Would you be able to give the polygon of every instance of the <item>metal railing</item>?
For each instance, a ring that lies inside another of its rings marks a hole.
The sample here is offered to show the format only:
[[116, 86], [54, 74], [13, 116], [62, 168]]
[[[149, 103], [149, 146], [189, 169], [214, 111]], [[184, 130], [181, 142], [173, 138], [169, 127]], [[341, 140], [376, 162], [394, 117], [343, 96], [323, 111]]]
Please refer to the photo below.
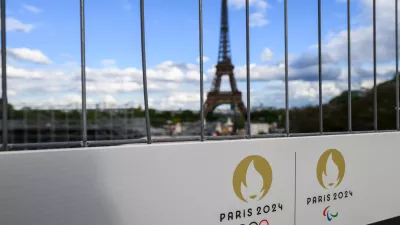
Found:
[[[150, 120], [148, 98], [147, 77], [145, 23], [145, 0], [140, 0], [141, 49], [142, 55], [143, 91], [145, 109], [146, 139], [119, 140], [99, 141], [88, 141], [87, 134], [87, 125], [86, 86], [85, 15], [85, 0], [80, 0], [80, 21], [81, 67], [82, 103], [81, 114], [82, 134], [81, 141], [65, 142], [13, 144], [8, 143], [8, 132], [9, 124], [7, 110], [8, 103], [7, 98], [7, 83], [6, 20], [6, 0], [1, 0], [1, 51], [2, 81], [2, 134], [2, 150], [14, 150], [34, 148], [50, 148], [85, 147], [124, 144], [139, 143], [147, 143], [168, 142], [221, 140], [286, 137], [324, 135], [347, 134], [378, 132], [392, 132], [400, 130], [400, 108], [399, 89], [398, 18], [398, 4], [397, 0], [395, 2], [395, 17], [396, 75], [396, 130], [390, 131], [378, 131], [377, 60], [376, 17], [376, 0], [373, 0], [373, 63], [374, 121], [374, 131], [360, 132], [353, 132], [352, 126], [351, 57], [351, 1], [347, 0], [347, 42], [348, 46], [347, 53], [348, 59], [347, 63], [348, 75], [348, 132], [328, 133], [324, 132], [323, 120], [322, 65], [322, 0], [318, 0], [318, 66], [319, 88], [319, 133], [296, 134], [290, 133], [289, 106], [289, 70], [288, 39], [289, 35], [288, 24], [288, 0], [284, 0], [284, 31], [285, 67], [285, 113], [286, 117], [285, 126], [285, 134], [251, 135], [251, 115], [250, 110], [247, 110], [246, 136], [209, 137], [205, 137], [204, 114], [204, 73], [203, 50], [203, 5], [202, 0], [198, 0], [199, 57], [200, 87], [200, 97], [199, 102], [200, 106], [201, 132], [199, 136], [193, 137], [152, 139], [150, 127]], [[246, 0], [246, 60], [247, 108], [251, 109], [250, 96], [251, 98], [250, 89], [251, 80], [250, 67], [250, 25], [249, 0]]]

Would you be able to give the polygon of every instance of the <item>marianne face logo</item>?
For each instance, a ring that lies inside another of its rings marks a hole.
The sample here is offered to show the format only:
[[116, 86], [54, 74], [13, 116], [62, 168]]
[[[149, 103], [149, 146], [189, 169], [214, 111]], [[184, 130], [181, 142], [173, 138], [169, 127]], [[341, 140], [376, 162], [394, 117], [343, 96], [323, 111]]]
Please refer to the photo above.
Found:
[[317, 178], [320, 185], [325, 189], [337, 188], [341, 183], [344, 177], [346, 167], [345, 160], [341, 152], [335, 149], [329, 149], [322, 154], [318, 162], [316, 172]]
[[317, 195], [308, 197], [306, 200], [306, 205], [311, 205], [332, 202], [343, 200], [349, 198], [353, 196], [353, 191], [349, 189], [340, 190], [336, 188], [338, 188], [342, 182], [344, 178], [346, 170], [346, 165], [345, 158], [339, 150], [335, 149], [329, 149], [324, 152], [320, 157], [317, 164], [316, 171], [316, 175], [319, 185], [326, 191]]
[[222, 223], [236, 221], [241, 225], [268, 225], [270, 224], [267, 218], [261, 219], [260, 218], [269, 216], [276, 213], [283, 211], [283, 204], [279, 202], [263, 203], [258, 202], [266, 196], [270, 190], [273, 178], [272, 169], [268, 161], [262, 157], [257, 155], [253, 155], [245, 158], [239, 162], [234, 171], [232, 184], [233, 186], [233, 191], [238, 199], [243, 202], [253, 204], [241, 204], [243, 208], [235, 210], [231, 210], [220, 213], [219, 221]]
[[260, 156], [256, 155], [252, 155], [247, 157], [240, 162], [236, 168], [233, 175], [233, 188], [234, 192], [239, 199], [245, 202], [254, 201], [258, 201], [264, 198], [268, 193], [270, 189], [272, 182], [272, 169], [268, 161], [264, 158]]

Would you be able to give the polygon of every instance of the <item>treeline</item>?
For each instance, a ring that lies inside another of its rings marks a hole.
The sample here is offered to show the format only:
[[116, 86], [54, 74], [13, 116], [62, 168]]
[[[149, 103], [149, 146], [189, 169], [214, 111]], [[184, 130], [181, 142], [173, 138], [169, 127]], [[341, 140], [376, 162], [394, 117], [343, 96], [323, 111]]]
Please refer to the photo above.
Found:
[[[374, 89], [361, 90], [352, 91], [352, 127], [354, 131], [366, 131], [374, 129]], [[378, 107], [378, 126], [379, 130], [392, 130], [396, 128], [396, 82], [394, 77], [393, 79], [377, 85]], [[348, 131], [348, 92], [346, 91], [332, 99], [327, 103], [323, 105], [323, 126], [325, 132], [333, 132]], [[306, 106], [299, 108], [294, 108], [290, 109], [290, 132], [296, 133], [319, 132], [319, 106]], [[72, 110], [66, 111], [58, 109], [56, 110], [40, 110], [28, 108], [17, 110], [11, 105], [9, 105], [9, 119], [20, 120], [26, 118], [29, 120], [35, 120], [39, 117], [49, 118], [53, 117], [57, 120], [62, 120], [66, 118], [72, 121], [79, 121], [81, 117], [80, 110]], [[149, 109], [150, 120], [153, 127], [161, 127], [169, 122], [173, 123], [182, 122], [198, 122], [200, 118], [199, 112], [189, 110], [173, 111], [161, 111], [153, 109]], [[145, 118], [145, 112], [141, 107], [117, 110], [113, 109], [101, 110], [88, 109], [87, 113], [88, 121], [116, 118]], [[268, 108], [251, 112], [251, 119], [252, 123], [272, 123], [276, 122], [280, 128], [285, 127], [285, 109], [280, 109]], [[226, 120], [226, 115], [214, 112], [207, 115], [207, 121], [211, 121]], [[238, 115], [232, 119], [237, 123], [237, 128], [243, 128], [245, 124], [245, 117]]]
[[[392, 130], [396, 129], [396, 80], [395, 77], [392, 79], [377, 85], [377, 108], [378, 130]], [[352, 91], [351, 105], [352, 117], [351, 119], [353, 131], [369, 131], [374, 130], [374, 89], [366, 89], [361, 91]], [[344, 132], [349, 130], [348, 103], [348, 92], [346, 91], [329, 101], [329, 103], [323, 105], [323, 127], [325, 132]], [[295, 133], [312, 132], [319, 132], [319, 106], [309, 106], [311, 107], [296, 108], [291, 110], [290, 117], [290, 131]]]

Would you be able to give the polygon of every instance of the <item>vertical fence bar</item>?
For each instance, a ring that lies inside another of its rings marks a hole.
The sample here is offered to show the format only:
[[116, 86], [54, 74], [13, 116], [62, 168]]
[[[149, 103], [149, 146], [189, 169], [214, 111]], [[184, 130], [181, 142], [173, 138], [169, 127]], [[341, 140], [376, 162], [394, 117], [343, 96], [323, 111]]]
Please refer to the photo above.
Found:
[[289, 107], [289, 85], [288, 66], [288, 18], [288, 4], [288, 0], [284, 0], [284, 23], [285, 49], [285, 104], [286, 116], [285, 127], [287, 136], [291, 135], [290, 134], [290, 130]]
[[374, 89], [374, 130], [377, 131], [378, 131], [378, 121], [377, 96], [377, 62], [376, 43], [376, 0], [373, 0], [373, 69]]
[[98, 106], [97, 104], [94, 112], [95, 129], [95, 138], [94, 138], [97, 142], [98, 138], [98, 130], [99, 128], [98, 117], [97, 113], [98, 115]]
[[82, 125], [82, 143], [83, 147], [87, 147], [87, 109], [86, 100], [87, 96], [86, 89], [86, 61], [85, 40], [85, 4], [84, 0], [80, 0], [80, 29], [81, 51], [81, 89], [82, 107], [81, 111]]
[[24, 110], [23, 122], [24, 130], [24, 143], [28, 143], [28, 128], [29, 130], [28, 123], [28, 108], [26, 107], [25, 106], [23, 110]]
[[114, 129], [113, 114], [113, 110], [112, 107], [109, 111], [110, 126], [109, 129], [110, 135], [109, 133], [110, 140], [114, 140], [114, 134], [113, 136]]
[[[135, 118], [135, 114], [134, 110], [132, 110], [131, 117], [130, 121], [131, 119], [131, 126], [132, 128], [135, 127], [134, 118]], [[131, 135], [132, 140], [134, 137], [134, 133], [132, 130]]]
[[51, 112], [50, 110], [51, 116], [51, 141], [54, 142], [55, 140], [55, 116], [54, 112], [55, 108], [54, 110], [53, 106], [51, 106]]
[[128, 110], [128, 105], [125, 105], [124, 116], [124, 139], [128, 139], [128, 120], [127, 116]]
[[151, 145], [152, 139], [151, 141], [150, 120], [149, 111], [148, 100], [147, 79], [146, 57], [145, 42], [145, 17], [144, 4], [144, 0], [140, 0], [140, 12], [141, 32], [141, 41], [142, 61], [143, 82], [144, 101], [145, 107], [146, 131], [147, 135], [147, 143]]
[[249, 0], [246, 0], [246, 66], [247, 74], [246, 78], [247, 90], [247, 128], [246, 130], [247, 138], [251, 138], [251, 114], [250, 95], [250, 34], [249, 7]]
[[15, 143], [15, 133], [16, 125], [19, 126], [17, 125], [19, 124], [15, 123], [14, 114], [14, 110], [12, 109], [10, 109], [9, 114], [9, 116], [8, 114], [10, 121], [9, 119], [8, 126], [10, 139], [11, 143]]
[[400, 130], [400, 95], [399, 88], [400, 90], [399, 79], [399, 57], [398, 34], [398, 0], [395, 0], [395, 34], [396, 42], [395, 40], [396, 56], [396, 124], [397, 130]]
[[347, 0], [347, 21], [348, 47], [348, 131], [351, 132], [352, 132], [352, 99], [351, 72], [351, 0]]
[[66, 114], [66, 119], [65, 117], [66, 121], [66, 133], [67, 131], [66, 137], [67, 141], [70, 141], [70, 133], [69, 118], [69, 109], [67, 109]]
[[323, 131], [323, 112], [322, 93], [322, 28], [321, 13], [322, 15], [321, 8], [321, 0], [318, 0], [318, 52], [319, 76], [319, 130], [322, 135]]
[[199, 13], [199, 53], [200, 79], [200, 108], [201, 128], [201, 141], [204, 141], [204, 135], [205, 137], [204, 130], [204, 125], [205, 121], [204, 114], [204, 75], [203, 54], [203, 9], [202, 0], [198, 0]]
[[36, 109], [38, 110], [36, 115], [37, 117], [37, 143], [40, 143], [41, 141], [41, 110], [40, 108]]
[[2, 81], [2, 136], [3, 134], [2, 141], [2, 150], [7, 152], [8, 148], [8, 107], [7, 84], [7, 67], [6, 69], [7, 64], [6, 57], [7, 57], [6, 48], [6, 0], [1, 0], [1, 51]]

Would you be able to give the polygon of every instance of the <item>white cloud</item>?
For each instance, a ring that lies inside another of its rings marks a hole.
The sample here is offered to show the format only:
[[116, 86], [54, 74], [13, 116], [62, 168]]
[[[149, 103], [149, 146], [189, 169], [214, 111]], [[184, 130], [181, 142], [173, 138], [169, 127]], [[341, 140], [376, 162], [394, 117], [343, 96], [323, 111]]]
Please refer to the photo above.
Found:
[[[269, 6], [266, 0], [249, 0], [249, 5], [252, 6], [256, 7], [257, 9], [261, 11], [265, 11], [268, 7]], [[245, 8], [246, 4], [246, 0], [229, 0], [228, 3], [230, 5], [237, 9], [240, 9]]]
[[44, 54], [39, 50], [24, 48], [11, 48], [7, 49], [7, 54], [12, 57], [18, 59], [40, 64], [50, 64], [52, 63], [50, 59]]
[[[80, 95], [71, 93], [79, 93], [81, 85], [79, 68], [72, 71], [25, 69], [8, 66], [9, 83], [13, 94], [11, 101], [18, 100], [24, 95], [43, 103], [59, 104], [56, 97], [51, 101], [43, 100], [48, 96], [55, 96], [62, 94], [70, 97], [62, 99], [62, 104], [80, 103]], [[142, 92], [142, 82], [141, 71], [133, 68], [117, 69], [104, 68], [100, 69], [95, 68], [87, 71], [87, 89], [89, 96], [102, 96], [97, 101], [112, 103], [118, 103], [122, 99], [116, 100], [124, 93], [131, 93], [133, 101], [139, 102], [143, 99]], [[198, 77], [198, 71], [183, 72], [184, 79], [169, 80], [161, 79], [162, 75], [148, 76], [148, 85], [150, 106], [160, 109], [194, 109], [199, 107], [199, 94], [197, 82], [191, 89], [185, 82]], [[263, 104], [271, 106], [284, 107], [284, 65], [259, 65], [251, 64], [251, 78], [253, 82], [259, 80], [264, 81], [265, 88], [257, 88], [252, 93], [253, 105]], [[303, 68], [289, 68], [289, 75], [291, 79], [289, 83], [289, 93], [291, 106], [301, 106], [305, 104], [315, 104], [318, 99], [318, 83], [317, 76], [309, 78], [305, 74], [313, 72], [317, 73], [317, 68], [313, 65]], [[347, 78], [346, 69], [340, 69], [335, 75], [336, 79], [324, 80], [323, 85], [323, 100], [327, 101], [347, 89]], [[372, 78], [372, 69], [367, 66], [363, 68], [353, 69], [353, 88], [370, 87]], [[385, 76], [393, 73], [394, 66], [380, 66], [378, 70], [378, 76], [384, 80]], [[239, 82], [245, 80], [245, 66], [237, 68], [236, 75]], [[164, 67], [169, 67], [177, 63], [167, 61], [150, 70], [161, 72]], [[183, 64], [178, 67], [191, 67], [190, 64]]]
[[113, 94], [123, 93], [134, 92], [142, 90], [142, 86], [141, 83], [135, 82], [128, 82], [120, 81], [122, 82], [115, 81], [105, 82], [100, 81], [98, 82], [91, 82], [87, 83], [87, 91], [93, 93], [102, 94], [106, 93]]
[[38, 14], [42, 12], [43, 10], [39, 8], [32, 5], [28, 5], [24, 4], [22, 7], [27, 11], [32, 12], [30, 13]]
[[[7, 75], [9, 78], [9, 86], [13, 88], [13, 98], [18, 100], [22, 96], [29, 96], [29, 98], [35, 98], [42, 102], [45, 96], [55, 96], [61, 93], [68, 94], [81, 91], [81, 81], [79, 65], [72, 65], [69, 67], [60, 67], [57, 69], [50, 69], [26, 68], [19, 66], [15, 66], [7, 65]], [[136, 93], [140, 94], [143, 89], [142, 80], [142, 70], [132, 67], [125, 68], [111, 67], [106, 67], [100, 68], [87, 68], [87, 88], [88, 94], [99, 96], [117, 96], [124, 93]], [[168, 93], [179, 89], [184, 86], [191, 85], [197, 86], [200, 77], [197, 65], [184, 63], [180, 63], [169, 61], [164, 62], [147, 70], [148, 86], [148, 90], [154, 93]], [[30, 58], [28, 54], [20, 58]], [[77, 101], [70, 97], [69, 101]], [[162, 94], [163, 98], [168, 95]]]
[[265, 14], [262, 12], [255, 12], [250, 14], [250, 26], [253, 27], [260, 27], [265, 25], [269, 23], [269, 21], [265, 18]]
[[[10, 65], [7, 65], [7, 76], [12, 79], [21, 79], [42, 80], [50, 81], [52, 80], [65, 81], [69, 78], [69, 74], [65, 71], [58, 70], [40, 69], [32, 69], [18, 68], [14, 66]], [[17, 85], [20, 86], [22, 85]]]
[[14, 32], [21, 32], [28, 33], [34, 29], [35, 27], [35, 25], [31, 24], [26, 24], [14, 18], [10, 17], [5, 19], [7, 20], [6, 21], [7, 31]]
[[115, 98], [111, 95], [106, 95], [102, 97], [102, 102], [103, 102], [109, 105], [115, 105], [117, 102]]
[[260, 57], [261, 61], [264, 62], [269, 61], [271, 60], [273, 56], [273, 52], [268, 48], [265, 48], [262, 53]]
[[[275, 65], [264, 65], [250, 64], [250, 75], [252, 81], [264, 81], [279, 80], [283, 80], [285, 75], [285, 67], [283, 63]], [[289, 66], [289, 75], [291, 80], [297, 80], [314, 81], [318, 79], [318, 65], [311, 65], [304, 67], [300, 68], [296, 68], [290, 65]], [[334, 80], [338, 79], [341, 74], [341, 68], [337, 65], [329, 64], [325, 64], [323, 67], [324, 78], [328, 80]], [[246, 81], [246, 65], [236, 67], [235, 72], [237, 80], [242, 81]]]
[[[149, 81], [156, 82], [195, 82], [200, 80], [199, 70], [198, 66], [193, 64], [181, 63], [170, 61], [166, 61], [157, 65], [153, 68], [147, 68], [147, 77]], [[93, 68], [87, 68], [87, 75], [88, 79], [95, 79], [96, 81], [109, 82], [119, 81], [130, 82], [137, 82], [141, 83], [143, 78], [142, 70], [132, 67], [124, 68], [120, 68], [113, 66], [115, 67]]]
[[[261, 27], [269, 23], [268, 19], [266, 18], [267, 14], [267, 10], [270, 6], [266, 0], [249, 0], [249, 6], [255, 10], [250, 15], [250, 26], [253, 27]], [[231, 0], [227, 2], [236, 9], [240, 9], [245, 8], [246, 4], [246, 0]]]
[[32, 79], [39, 79], [43, 78], [43, 77], [40, 71], [36, 70], [28, 70], [20, 68], [16, 68], [8, 65], [7, 68], [7, 75], [9, 78], [13, 78]]
[[[25, 99], [25, 101], [23, 102], [12, 102], [12, 104], [16, 107], [14, 108], [20, 109], [27, 106], [33, 108], [47, 109], [52, 108], [61, 108], [59, 107], [66, 109], [76, 109], [80, 110], [81, 106], [82, 99], [80, 94], [63, 94], [65, 95], [47, 97], [47, 99], [45, 95], [40, 101], [38, 101], [34, 98]], [[96, 101], [92, 98], [87, 98], [86, 101], [88, 105], [88, 106], [94, 104]]]
[[[319, 94], [319, 89], [318, 82], [315, 81], [313, 82], [297, 80], [295, 81], [289, 81], [289, 102], [291, 107], [295, 107], [307, 105], [311, 104], [315, 104], [318, 102]], [[269, 106], [280, 107], [285, 107], [285, 85], [284, 81], [276, 80], [266, 82], [264, 87], [256, 90], [252, 94], [253, 97], [252, 104], [254, 106], [261, 104]], [[322, 87], [323, 95], [323, 102], [328, 101], [339, 94], [343, 91], [343, 86], [347, 83], [343, 82], [329, 81], [323, 83]]]
[[[207, 56], [203, 56], [203, 61], [204, 63], [209, 61], [209, 58]], [[200, 57], [197, 57], [196, 61], [199, 63], [200, 61]]]
[[[290, 95], [291, 95], [293, 99], [305, 99], [309, 101], [310, 102], [316, 102], [319, 97], [319, 84], [320, 83], [316, 82], [292, 81], [294, 82], [290, 82]], [[339, 88], [337, 83], [333, 81], [329, 81], [331, 82], [323, 82], [322, 87], [323, 98], [326, 100], [338, 95], [343, 91]]]
[[200, 100], [200, 93], [198, 92], [178, 91], [174, 91], [167, 94], [167, 95], [160, 98], [155, 98], [150, 96], [149, 101], [149, 106], [154, 108], [161, 109], [175, 109], [182, 108], [180, 109], [194, 108], [199, 108]]
[[[394, 10], [395, 2], [391, 0], [381, 0], [376, 2], [377, 6], [377, 57], [379, 61], [393, 60], [395, 55], [395, 19]], [[364, 21], [364, 25], [359, 26], [352, 29], [351, 34], [352, 60], [356, 63], [364, 63], [372, 61], [373, 51], [372, 5], [372, 1], [368, 0], [361, 0], [363, 10], [360, 16], [361, 20]], [[337, 60], [345, 60], [347, 57], [347, 30], [343, 30], [338, 32], [330, 34], [327, 43], [323, 45], [323, 50], [330, 53], [332, 57]]]

